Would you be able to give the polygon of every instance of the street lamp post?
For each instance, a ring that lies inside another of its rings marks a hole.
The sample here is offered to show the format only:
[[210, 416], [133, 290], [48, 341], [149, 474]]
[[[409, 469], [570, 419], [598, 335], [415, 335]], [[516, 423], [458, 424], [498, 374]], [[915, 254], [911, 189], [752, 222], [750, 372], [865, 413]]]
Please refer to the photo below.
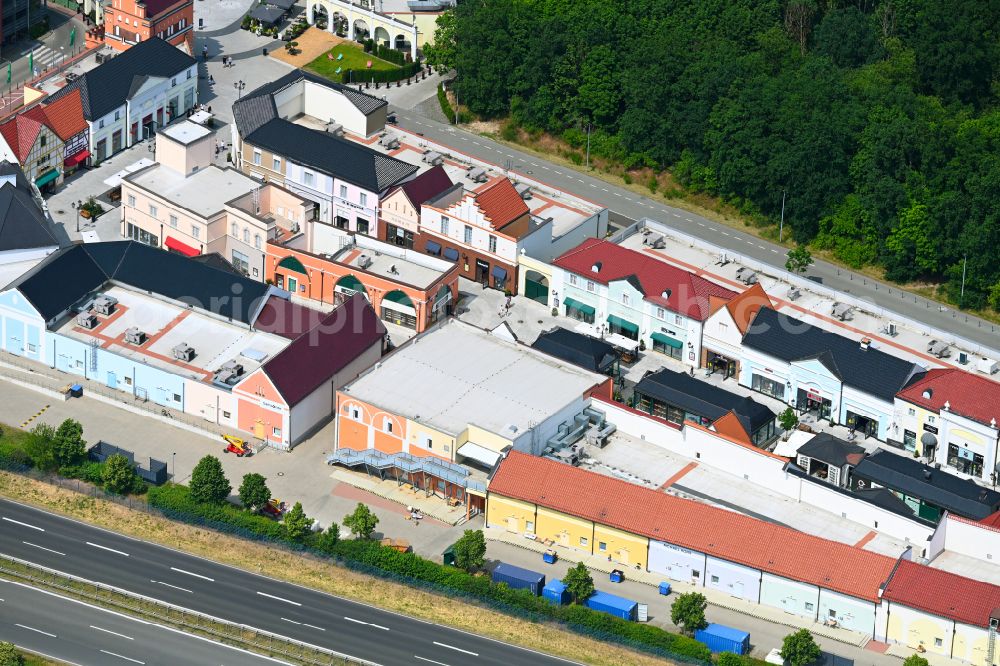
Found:
[[176, 467], [176, 452], [172, 453], [171, 477], [172, 480], [175, 479]]
[[245, 87], [246, 83], [242, 80], [237, 80], [239, 81], [234, 82], [234, 87], [238, 92], [238, 99], [242, 98], [241, 97], [242, 91]]
[[585, 163], [587, 168], [589, 169], [589, 163], [590, 141], [592, 124], [588, 122], [587, 127], [587, 136], [586, 157], [586, 161]]
[[72, 202], [71, 206], [76, 212], [76, 229], [77, 233], [80, 233], [80, 219], [82, 215], [82, 210], [83, 203], [81, 199], [76, 202]]
[[783, 225], [785, 206], [785, 200], [786, 192], [784, 189], [782, 192], [782, 197], [781, 214], [779, 228], [779, 243], [781, 243], [783, 238]]

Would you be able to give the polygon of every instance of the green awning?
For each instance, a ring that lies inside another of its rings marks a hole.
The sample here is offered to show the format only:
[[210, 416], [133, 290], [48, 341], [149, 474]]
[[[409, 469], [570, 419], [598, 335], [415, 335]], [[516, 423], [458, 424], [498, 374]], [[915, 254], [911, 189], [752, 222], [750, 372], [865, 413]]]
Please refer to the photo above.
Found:
[[38, 187], [42, 187], [55, 180], [59, 177], [60, 173], [56, 168], [50, 171], [37, 178], [35, 182]]
[[365, 289], [361, 281], [352, 274], [346, 274], [337, 281], [336, 286], [358, 292], [364, 292]]
[[403, 292], [399, 290], [395, 290], [386, 294], [383, 298], [383, 300], [387, 300], [407, 307], [413, 308], [414, 306], [411, 299]]
[[306, 269], [299, 259], [294, 256], [289, 256], [284, 258], [278, 263], [278, 267], [283, 268], [306, 275], [308, 274]]
[[633, 333], [638, 333], [639, 327], [635, 324], [629, 321], [613, 315], [609, 315], [607, 319], [608, 323], [621, 329]]
[[658, 332], [653, 332], [650, 337], [655, 341], [670, 347], [678, 349], [683, 348], [683, 343], [676, 339]]
[[576, 310], [592, 317], [596, 312], [595, 308], [571, 298], [568, 297], [564, 299], [564, 304], [567, 308]]

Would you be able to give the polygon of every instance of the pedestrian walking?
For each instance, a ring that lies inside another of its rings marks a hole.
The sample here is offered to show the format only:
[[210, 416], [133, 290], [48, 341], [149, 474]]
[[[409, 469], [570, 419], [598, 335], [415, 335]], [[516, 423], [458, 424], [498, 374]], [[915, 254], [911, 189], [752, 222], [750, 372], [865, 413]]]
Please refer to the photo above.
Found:
[[215, 81], [214, 82], [214, 78], [210, 73], [209, 78], [209, 83], [210, 85], [214, 85]]
[[203, 54], [203, 60], [206, 61], [208, 60], [208, 49], [207, 45], [203, 47], [202, 56]]

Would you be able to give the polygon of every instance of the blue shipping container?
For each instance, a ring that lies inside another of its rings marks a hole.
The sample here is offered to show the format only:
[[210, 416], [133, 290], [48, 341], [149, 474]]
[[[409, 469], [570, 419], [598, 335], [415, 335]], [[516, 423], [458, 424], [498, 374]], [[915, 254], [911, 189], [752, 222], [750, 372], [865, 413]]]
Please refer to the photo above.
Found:
[[585, 605], [594, 610], [605, 612], [620, 618], [631, 621], [636, 621], [638, 612], [638, 602], [603, 592], [597, 591], [586, 601]]
[[571, 600], [570, 595], [564, 583], [557, 579], [553, 579], [546, 584], [543, 589], [542, 596], [549, 601], [557, 605], [562, 605], [567, 604]]
[[740, 655], [748, 654], [750, 645], [750, 634], [746, 632], [719, 624], [710, 624], [704, 629], [696, 631], [695, 639], [705, 644], [714, 653], [727, 651]]
[[498, 583], [503, 582], [513, 589], [528, 589], [536, 596], [540, 595], [545, 584], [545, 576], [539, 573], [504, 563], [499, 563], [494, 570], [492, 574], [492, 581]]

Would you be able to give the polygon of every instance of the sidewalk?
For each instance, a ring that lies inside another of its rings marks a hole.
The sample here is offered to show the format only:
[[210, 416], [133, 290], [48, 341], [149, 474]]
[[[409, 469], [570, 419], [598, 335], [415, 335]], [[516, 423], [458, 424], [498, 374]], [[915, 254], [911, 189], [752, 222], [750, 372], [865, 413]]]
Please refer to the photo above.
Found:
[[[708, 588], [692, 586], [681, 582], [669, 581], [672, 587], [671, 595], [665, 597], [658, 594], [658, 584], [666, 578], [630, 567], [625, 569], [625, 582], [618, 584], [610, 583], [606, 574], [613, 568], [623, 568], [597, 556], [590, 556], [558, 545], [551, 547], [559, 553], [559, 559], [555, 565], [545, 564], [540, 556], [547, 546], [507, 532], [501, 528], [483, 528], [488, 544], [487, 556], [489, 560], [506, 562], [545, 574], [547, 581], [562, 577], [573, 563], [583, 561], [594, 573], [596, 589], [616, 594], [647, 604], [651, 623], [673, 631], [679, 630], [669, 620], [670, 605], [678, 594], [697, 590], [707, 598], [709, 605], [706, 614], [708, 620], [748, 631], [751, 635], [751, 655], [764, 658], [772, 648], [780, 647], [784, 636], [800, 628], [809, 629], [823, 650], [854, 661], [855, 666], [899, 666], [900, 660], [913, 654], [913, 649], [895, 643], [883, 652], [884, 645], [872, 641], [870, 636], [843, 629], [828, 627], [801, 617], [740, 600]], [[933, 666], [969, 666], [965, 663], [927, 653], [927, 657]]]
[[350, 485], [406, 507], [412, 506], [418, 509], [425, 515], [454, 526], [465, 520], [466, 514], [466, 506], [451, 507], [438, 495], [427, 496], [426, 492], [405, 483], [401, 485], [394, 479], [381, 480], [376, 477], [337, 467], [329, 476], [335, 481]]

